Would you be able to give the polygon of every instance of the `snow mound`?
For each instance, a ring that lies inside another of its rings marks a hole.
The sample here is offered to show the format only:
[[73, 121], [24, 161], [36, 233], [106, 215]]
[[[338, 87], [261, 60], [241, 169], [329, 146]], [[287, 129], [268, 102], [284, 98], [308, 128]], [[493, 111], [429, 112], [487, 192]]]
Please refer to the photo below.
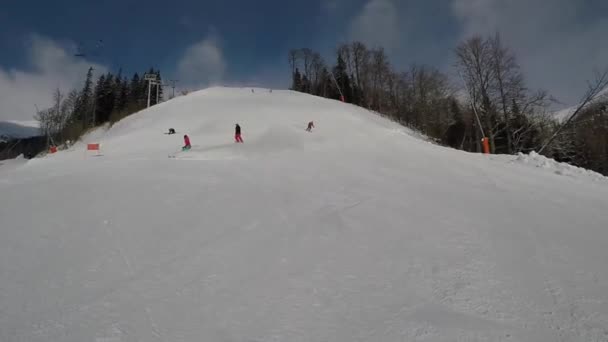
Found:
[[596, 181], [608, 182], [608, 178], [596, 172], [586, 169], [578, 167], [565, 163], [561, 163], [541, 155], [535, 152], [531, 152], [528, 156], [520, 152], [513, 162], [532, 166], [538, 168], [545, 169], [558, 175], [562, 175], [576, 178], [579, 177], [587, 178]]
[[[355, 106], [290, 91], [212, 88], [162, 103], [85, 136], [83, 143], [101, 143], [101, 156], [86, 153], [82, 142], [56, 154], [0, 166], [0, 341], [42, 342], [219, 341], [237, 342], [316, 341], [606, 341], [608, 325], [608, 228], [608, 186], [564, 167], [573, 177], [559, 177], [533, 165], [542, 159], [534, 157], [488, 156], [452, 150], [424, 141], [398, 124]], [[235, 122], [243, 128], [244, 145], [232, 142]], [[184, 134], [189, 134], [193, 150], [181, 152]], [[311, 119], [316, 127], [311, 134], [304, 129]], [[163, 134], [173, 127], [179, 134]]]

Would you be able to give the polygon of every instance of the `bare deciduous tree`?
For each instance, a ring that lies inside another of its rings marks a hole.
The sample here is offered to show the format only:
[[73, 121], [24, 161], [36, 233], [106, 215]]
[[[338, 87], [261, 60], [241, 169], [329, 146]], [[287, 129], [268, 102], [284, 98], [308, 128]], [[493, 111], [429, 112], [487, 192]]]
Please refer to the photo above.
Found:
[[370, 97], [368, 102], [373, 110], [383, 111], [383, 105], [387, 102], [383, 95], [386, 84], [386, 80], [390, 72], [391, 67], [387, 56], [383, 48], [371, 50], [371, 63], [368, 71], [370, 75], [371, 82]]
[[[351, 45], [351, 50], [353, 69], [354, 73], [353, 74], [354, 81], [356, 86], [363, 94], [367, 93], [368, 88], [368, 72], [370, 61], [370, 52], [364, 44], [360, 42], [353, 42]], [[366, 97], [362, 95], [363, 105], [367, 107]]]
[[300, 58], [300, 50], [296, 49], [291, 49], [289, 52], [288, 57], [289, 63], [291, 67], [292, 71], [292, 75], [295, 74], [296, 70], [298, 66], [298, 61]]
[[34, 118], [40, 122], [41, 131], [47, 138], [47, 144], [49, 145], [64, 141], [63, 133], [73, 116], [77, 105], [79, 95], [77, 91], [71, 91], [67, 97], [57, 88], [53, 93], [53, 106], [49, 108], [37, 111], [37, 113]]
[[465, 81], [465, 85], [471, 98], [471, 103], [473, 110], [478, 112], [485, 127], [485, 131], [489, 138], [491, 147], [493, 154], [495, 151], [495, 111], [491, 97], [490, 98], [495, 75], [492, 63], [492, 53], [490, 44], [480, 36], [476, 36], [458, 45], [456, 49], [457, 63], [459, 70]]
[[511, 123], [512, 115], [509, 104], [524, 96], [523, 93], [524, 89], [523, 78], [518, 64], [515, 55], [507, 48], [503, 45], [499, 32], [494, 37], [489, 40], [490, 47], [495, 84], [494, 85], [500, 105], [499, 106], [502, 112], [504, 129], [504, 134], [507, 140], [506, 145], [506, 149], [509, 154], [513, 153], [513, 133], [511, 129]]
[[323, 70], [326, 66], [320, 54], [315, 52], [312, 56], [311, 61], [311, 75], [310, 79], [312, 83], [313, 87], [313, 92], [317, 95], [321, 95], [318, 94], [319, 84], [321, 81]]

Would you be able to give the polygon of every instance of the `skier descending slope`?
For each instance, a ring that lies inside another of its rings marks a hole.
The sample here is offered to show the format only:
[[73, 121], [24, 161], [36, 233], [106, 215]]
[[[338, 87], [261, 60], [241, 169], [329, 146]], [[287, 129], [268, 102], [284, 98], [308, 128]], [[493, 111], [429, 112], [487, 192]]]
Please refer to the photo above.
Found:
[[310, 121], [308, 124], [308, 126], [306, 130], [306, 131], [311, 132], [313, 131], [311, 130], [315, 127], [313, 121]]
[[192, 149], [191, 148], [191, 145], [190, 140], [188, 136], [189, 135], [184, 135], [184, 146], [182, 148], [183, 151]]
[[235, 126], [235, 142], [238, 143], [243, 143], [243, 140], [241, 136], [241, 128], [239, 124], [237, 123]]

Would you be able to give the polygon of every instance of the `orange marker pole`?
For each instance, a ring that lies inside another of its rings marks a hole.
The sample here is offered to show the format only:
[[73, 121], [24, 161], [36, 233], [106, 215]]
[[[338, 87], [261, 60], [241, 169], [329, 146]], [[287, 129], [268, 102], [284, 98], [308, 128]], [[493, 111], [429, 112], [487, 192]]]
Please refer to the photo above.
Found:
[[490, 154], [490, 151], [489, 138], [485, 137], [483, 138], [482, 139], [483, 153], [486, 154]]

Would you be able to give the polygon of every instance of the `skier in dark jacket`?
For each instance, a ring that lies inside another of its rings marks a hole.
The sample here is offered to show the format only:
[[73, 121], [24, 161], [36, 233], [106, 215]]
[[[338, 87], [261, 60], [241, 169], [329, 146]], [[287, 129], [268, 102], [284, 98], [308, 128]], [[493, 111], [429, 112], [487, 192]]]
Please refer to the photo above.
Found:
[[235, 126], [235, 142], [238, 143], [243, 143], [243, 140], [241, 136], [241, 128], [239, 124], [237, 123]]
[[314, 127], [315, 127], [313, 121], [310, 121], [308, 124], [308, 126], [306, 130], [306, 131], [311, 132]]

